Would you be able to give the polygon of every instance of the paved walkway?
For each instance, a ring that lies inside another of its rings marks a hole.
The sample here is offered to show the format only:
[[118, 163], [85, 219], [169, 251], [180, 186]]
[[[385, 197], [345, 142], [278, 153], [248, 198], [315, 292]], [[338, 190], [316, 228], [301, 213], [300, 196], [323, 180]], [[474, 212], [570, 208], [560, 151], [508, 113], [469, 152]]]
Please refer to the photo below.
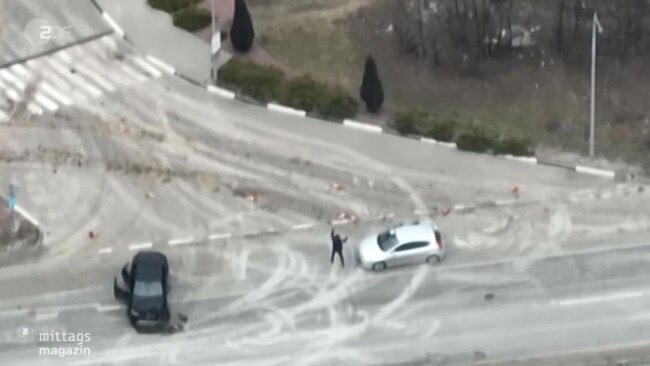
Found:
[[100, 5], [122, 28], [129, 38], [136, 46], [141, 51], [158, 58], [168, 63], [181, 73], [201, 82], [208, 82], [210, 77], [210, 45], [188, 32], [173, 26], [171, 16], [165, 12], [153, 9], [147, 4], [146, 0], [96, 0]]

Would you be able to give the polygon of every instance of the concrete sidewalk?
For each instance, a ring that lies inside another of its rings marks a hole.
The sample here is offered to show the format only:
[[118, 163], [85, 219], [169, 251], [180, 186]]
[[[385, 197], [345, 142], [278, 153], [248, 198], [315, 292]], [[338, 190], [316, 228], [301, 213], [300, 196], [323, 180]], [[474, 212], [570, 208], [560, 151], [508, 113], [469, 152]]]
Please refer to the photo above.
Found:
[[147, 4], [146, 0], [96, 0], [99, 5], [116, 21], [136, 47], [140, 51], [160, 59], [171, 65], [182, 74], [203, 83], [208, 83], [210, 76], [210, 45], [192, 34], [173, 26], [171, 16], [165, 12], [153, 9]]

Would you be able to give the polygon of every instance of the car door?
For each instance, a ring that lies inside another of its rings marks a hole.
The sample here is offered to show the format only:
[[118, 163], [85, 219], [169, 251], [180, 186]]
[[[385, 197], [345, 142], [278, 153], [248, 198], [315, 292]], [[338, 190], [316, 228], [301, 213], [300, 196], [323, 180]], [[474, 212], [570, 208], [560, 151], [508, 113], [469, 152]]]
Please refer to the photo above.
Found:
[[408, 243], [402, 244], [395, 248], [392, 259], [390, 264], [395, 266], [416, 263], [420, 262], [420, 257], [425, 256], [426, 248], [428, 244], [427, 242], [410, 242]]

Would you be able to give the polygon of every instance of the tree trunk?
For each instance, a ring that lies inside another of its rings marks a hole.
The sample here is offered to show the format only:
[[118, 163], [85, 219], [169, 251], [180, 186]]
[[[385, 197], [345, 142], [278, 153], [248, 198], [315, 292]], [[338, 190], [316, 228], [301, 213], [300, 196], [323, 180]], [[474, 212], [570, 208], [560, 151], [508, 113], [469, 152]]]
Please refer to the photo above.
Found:
[[557, 14], [556, 35], [556, 47], [558, 52], [563, 55], [565, 54], [564, 41], [564, 18], [565, 4], [565, 0], [558, 0]]

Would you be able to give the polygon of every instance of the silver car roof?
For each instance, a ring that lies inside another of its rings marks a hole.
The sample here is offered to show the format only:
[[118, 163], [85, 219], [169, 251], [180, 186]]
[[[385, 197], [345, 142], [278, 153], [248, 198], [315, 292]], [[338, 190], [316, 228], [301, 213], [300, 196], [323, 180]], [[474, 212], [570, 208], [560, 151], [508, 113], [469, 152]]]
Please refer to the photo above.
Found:
[[437, 229], [435, 225], [430, 221], [424, 221], [413, 224], [409, 224], [400, 226], [394, 229], [397, 238], [399, 243], [404, 243], [420, 241], [426, 241], [431, 242], [435, 241], [434, 229]]

